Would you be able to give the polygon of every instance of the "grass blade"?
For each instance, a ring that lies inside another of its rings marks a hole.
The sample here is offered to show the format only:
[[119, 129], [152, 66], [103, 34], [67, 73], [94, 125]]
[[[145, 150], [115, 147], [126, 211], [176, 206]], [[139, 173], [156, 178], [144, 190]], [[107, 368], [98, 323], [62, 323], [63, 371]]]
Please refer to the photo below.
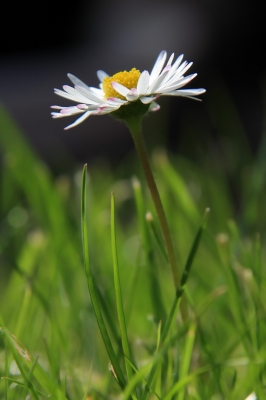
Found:
[[121, 334], [123, 352], [126, 359], [125, 361], [128, 380], [130, 380], [133, 374], [133, 371], [130, 364], [128, 363], [127, 359], [131, 360], [130, 349], [128, 339], [124, 309], [123, 305], [119, 273], [117, 251], [116, 239], [115, 224], [115, 206], [114, 195], [112, 191], [111, 196], [111, 233], [112, 251], [113, 261], [114, 279], [114, 283], [116, 299], [117, 311]]
[[[195, 338], [196, 330], [196, 324], [194, 323], [193, 322], [187, 334], [187, 338], [183, 356], [182, 364], [181, 364], [179, 377], [180, 379], [181, 380], [187, 376], [192, 355], [192, 352]], [[184, 388], [179, 392], [177, 400], [183, 400], [185, 396], [185, 388]]]
[[[197, 251], [201, 238], [203, 232], [206, 227], [207, 220], [207, 216], [210, 210], [207, 208], [203, 217], [203, 221], [199, 228], [194, 240], [190, 251], [188, 257], [181, 279], [180, 286], [176, 292], [176, 296], [169, 315], [164, 328], [162, 332], [160, 347], [162, 347], [169, 333], [171, 325], [177, 310], [180, 304], [185, 288], [191, 267]], [[157, 367], [157, 363], [155, 363], [152, 368], [150, 374], [149, 378], [142, 397], [141, 400], [146, 400], [149, 393], [149, 389], [152, 385], [153, 379], [156, 373]]]
[[86, 400], [87, 399], [87, 395], [91, 384], [92, 368], [92, 363], [89, 371], [88, 380], [88, 381], [84, 394], [83, 400]]
[[181, 379], [173, 385], [173, 386], [164, 396], [164, 400], [169, 400], [173, 399], [173, 396], [181, 390], [186, 385], [192, 381], [199, 375], [203, 374], [209, 371], [211, 368], [210, 366], [207, 366], [200, 368], [196, 371], [188, 375], [187, 375], [182, 379]]
[[[153, 308], [153, 313], [155, 317], [155, 321], [157, 322], [166, 320], [166, 313], [158, 281], [159, 281], [158, 276], [154, 254], [153, 248], [152, 247], [150, 233], [148, 227], [147, 221], [145, 217], [145, 213], [143, 197], [140, 183], [137, 178], [134, 177], [132, 181], [136, 206], [138, 215], [140, 229], [141, 233], [142, 241], [145, 252], [145, 257], [149, 275], [150, 289], [150, 296], [152, 300]], [[169, 261], [162, 241], [158, 244], [162, 246], [162, 250], [166, 256], [167, 263]]]
[[81, 219], [82, 237], [83, 249], [84, 261], [88, 287], [94, 311], [100, 332], [107, 352], [109, 357], [117, 379], [118, 383], [122, 389], [126, 386], [126, 381], [114, 351], [102, 314], [100, 306], [96, 293], [96, 291], [92, 277], [90, 263], [89, 255], [88, 238], [87, 221], [86, 204], [86, 185], [87, 165], [85, 165], [83, 169], [82, 189], [81, 204]]
[[57, 383], [51, 380], [47, 374], [31, 355], [25, 347], [19, 342], [17, 338], [13, 335], [5, 328], [1, 328], [0, 332], [3, 333], [8, 347], [11, 351], [18, 367], [25, 382], [25, 386], [28, 387], [31, 392], [34, 399], [37, 400], [39, 399], [37, 392], [33, 385], [31, 381], [31, 375], [33, 375], [41, 386], [48, 394], [51, 400], [67, 400], [65, 396], [57, 386], [56, 387]]
[[165, 260], [165, 261], [169, 262], [167, 254], [161, 237], [160, 237], [155, 225], [153, 217], [151, 212], [148, 212], [146, 215], [146, 220], [153, 234], [157, 244], [158, 244], [158, 248], [159, 248]]

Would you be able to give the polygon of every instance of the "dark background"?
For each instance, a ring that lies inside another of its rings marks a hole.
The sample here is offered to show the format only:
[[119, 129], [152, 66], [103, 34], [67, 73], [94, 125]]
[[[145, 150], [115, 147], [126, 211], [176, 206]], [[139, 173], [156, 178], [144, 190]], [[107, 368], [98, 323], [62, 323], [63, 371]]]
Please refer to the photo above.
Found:
[[[1, 6], [0, 87], [0, 100], [13, 117], [35, 149], [56, 174], [74, 166], [76, 162], [86, 162], [98, 157], [107, 157], [111, 163], [116, 164], [132, 149], [132, 142], [126, 127], [109, 116], [91, 117], [79, 126], [68, 131], [63, 130], [74, 118], [54, 120], [50, 117], [50, 105], [72, 105], [72, 103], [53, 94], [53, 89], [69, 83], [66, 75], [69, 71], [91, 86], [98, 86], [96, 71], [101, 68], [110, 74], [133, 67], [151, 70], [159, 51], [165, 49], [170, 54], [174, 51], [176, 56], [185, 53], [185, 59], [195, 62], [189, 73], [197, 72], [198, 76], [188, 87], [205, 87], [207, 91], [201, 103], [181, 98], [164, 98], [160, 100], [161, 110], [150, 118], [146, 117], [145, 126], [148, 142], [165, 145], [173, 151], [177, 151], [188, 157], [194, 157], [201, 143], [216, 141], [220, 133], [216, 131], [215, 119], [228, 119], [228, 109], [233, 107], [239, 115], [253, 152], [257, 151], [263, 131], [263, 116], [264, 112], [263, 93], [265, 86], [265, 23], [261, 2], [244, 2], [224, 0], [152, 1], [137, 0], [132, 2], [111, 1], [87, 2], [83, 0], [71, 5], [61, 2], [48, 1], [44, 3], [32, 2], [17, 3], [6, 2]], [[230, 136], [230, 131], [224, 134]]]

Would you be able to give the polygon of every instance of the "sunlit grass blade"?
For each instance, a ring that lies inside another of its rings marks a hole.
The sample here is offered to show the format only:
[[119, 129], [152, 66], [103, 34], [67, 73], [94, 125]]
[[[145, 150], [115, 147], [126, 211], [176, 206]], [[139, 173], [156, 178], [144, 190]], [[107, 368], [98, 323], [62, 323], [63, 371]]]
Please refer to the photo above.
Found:
[[88, 380], [88, 381], [84, 394], [83, 400], [86, 400], [87, 398], [87, 396], [91, 383], [92, 369], [93, 365], [92, 363], [89, 371]]
[[[32, 382], [31, 381], [36, 364], [37, 366], [38, 359], [38, 355], [34, 360], [27, 375], [27, 381], [26, 385], [27, 385], [25, 388], [25, 394], [26, 396], [29, 388], [28, 385], [28, 382]], [[36, 389], [36, 393], [37, 395], [37, 391]]]
[[[181, 390], [189, 383], [196, 379], [199, 375], [203, 374], [209, 371], [211, 368], [210, 366], [206, 366], [201, 368], [190, 374], [185, 376], [185, 377], [174, 384], [173, 385], [169, 391], [168, 390], [166, 394], [164, 394], [164, 400], [170, 400], [174, 398], [173, 396]], [[204, 400], [206, 399], [201, 399]]]
[[97, 297], [95, 288], [91, 272], [89, 255], [88, 236], [87, 224], [86, 201], [86, 183], [87, 165], [85, 165], [83, 169], [82, 187], [81, 206], [81, 221], [82, 237], [83, 249], [84, 261], [88, 287], [92, 303], [97, 321], [105, 346], [107, 352], [110, 359], [111, 364], [115, 372], [118, 383], [122, 389], [125, 387], [126, 381], [116, 356], [104, 321], [102, 315], [99, 302]]
[[[186, 339], [186, 342], [183, 354], [182, 353], [182, 358], [180, 368], [179, 379], [181, 380], [187, 376], [188, 374], [190, 364], [191, 360], [194, 342], [195, 338], [196, 330], [196, 324], [194, 323], [193, 322], [189, 328]], [[183, 400], [185, 396], [185, 389], [181, 389], [179, 393], [177, 399], [178, 400]]]
[[164, 180], [172, 190], [175, 196], [175, 201], [181, 209], [186, 216], [189, 222], [190, 221], [194, 220], [198, 221], [199, 216], [198, 211], [195, 205], [191, 195], [183, 179], [177, 170], [175, 170], [169, 161], [165, 152], [161, 151], [154, 154], [155, 162], [161, 173]]
[[117, 247], [116, 243], [115, 220], [115, 208], [114, 195], [115, 194], [111, 193], [111, 232], [112, 252], [113, 260], [114, 280], [114, 284], [116, 299], [117, 311], [122, 341], [122, 345], [125, 358], [126, 368], [128, 380], [132, 377], [133, 373], [132, 369], [130, 365], [127, 361], [127, 359], [131, 359], [129, 342], [128, 341], [128, 337], [124, 309], [122, 298], [122, 294], [121, 290], [119, 270], [118, 266]]
[[[163, 361], [161, 358], [158, 363], [158, 365], [155, 380], [155, 393], [159, 396], [161, 397], [162, 383], [162, 365]], [[156, 349], [156, 353], [159, 351], [161, 339], [161, 332], [162, 322], [160, 321], [158, 325], [157, 334], [157, 340]]]
[[[165, 341], [168, 336], [174, 317], [179, 306], [182, 298], [191, 268], [194, 259], [196, 255], [201, 238], [203, 232], [206, 227], [207, 221], [207, 217], [210, 210], [207, 208], [203, 217], [203, 220], [200, 226], [196, 235], [189, 253], [187, 261], [181, 278], [180, 287], [177, 289], [175, 299], [168, 317], [165, 325], [162, 332], [160, 346], [163, 346]], [[149, 389], [152, 385], [153, 380], [157, 369], [157, 364], [154, 364], [151, 370], [146, 387], [141, 400], [144, 400], [148, 398]]]
[[144, 379], [145, 381], [145, 377], [150, 368], [151, 364], [151, 362], [149, 362], [137, 371], [136, 371], [134, 375], [128, 383], [123, 393], [123, 400], [129, 400], [132, 395], [132, 393], [139, 383], [141, 383]]

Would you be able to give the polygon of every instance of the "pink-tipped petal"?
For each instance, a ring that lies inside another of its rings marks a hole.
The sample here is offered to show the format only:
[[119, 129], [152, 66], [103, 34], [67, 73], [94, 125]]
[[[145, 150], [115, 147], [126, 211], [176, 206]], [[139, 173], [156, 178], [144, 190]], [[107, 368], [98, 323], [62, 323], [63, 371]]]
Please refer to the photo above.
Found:
[[132, 88], [128, 94], [126, 96], [127, 100], [130, 101], [134, 101], [138, 99], [138, 96], [139, 98], [138, 92], [136, 88]]
[[117, 105], [116, 107], [109, 107], [104, 105], [104, 106], [99, 107], [97, 110], [96, 114], [98, 115], [102, 115], [111, 113], [120, 108], [121, 105]]
[[53, 119], [60, 118], [64, 117], [65, 116], [59, 113], [53, 112], [51, 114]]
[[111, 104], [120, 105], [118, 104], [123, 104], [127, 103], [127, 100], [123, 100], [118, 98], [113, 97], [109, 97], [108, 99], [107, 97], [107, 102]]
[[61, 109], [65, 108], [60, 106], [55, 105], [51, 106], [50, 107], [50, 108], [55, 109], [63, 110]]
[[160, 105], [155, 102], [152, 102], [149, 107], [149, 111], [154, 112], [158, 111], [160, 109]]
[[88, 110], [88, 105], [86, 104], [78, 104], [77, 107], [78, 108], [82, 110]]
[[63, 108], [60, 112], [62, 115], [67, 116], [73, 115], [84, 112], [84, 111], [80, 109], [75, 106], [71, 107], [67, 107]]
[[145, 96], [140, 98], [141, 102], [144, 104], [148, 104], [157, 99], [160, 95], [159, 93], [158, 95], [154, 96]]

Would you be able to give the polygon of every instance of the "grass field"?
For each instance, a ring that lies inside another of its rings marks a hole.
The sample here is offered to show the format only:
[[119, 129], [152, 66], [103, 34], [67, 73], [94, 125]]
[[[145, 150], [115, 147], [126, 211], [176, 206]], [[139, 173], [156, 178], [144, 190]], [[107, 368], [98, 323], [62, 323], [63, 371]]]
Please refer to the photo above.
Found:
[[[1, 178], [0, 277], [0, 398], [8, 400], [51, 399], [67, 400], [110, 399], [244, 400], [253, 392], [249, 400], [266, 399], [266, 273], [265, 269], [266, 169], [266, 139], [262, 142], [256, 158], [243, 144], [238, 160], [238, 168], [232, 168], [230, 176], [221, 165], [214, 149], [194, 163], [177, 155], [168, 157], [163, 150], [154, 151], [151, 156], [152, 166], [169, 222], [180, 270], [189, 273], [183, 276], [184, 292], [175, 290], [155, 211], [137, 159], [130, 158], [114, 171], [103, 165], [89, 165], [82, 179], [82, 165], [75, 173], [54, 178], [46, 167], [29, 148], [19, 131], [5, 111], [0, 111]], [[234, 143], [228, 144], [228, 164], [234, 163], [234, 150], [243, 138], [240, 132]], [[188, 316], [182, 320], [179, 309], [181, 295], [188, 306]], [[152, 219], [146, 219], [146, 212], [151, 212]], [[83, 213], [81, 219], [81, 199], [83, 195]], [[209, 206], [208, 219], [204, 213]]]

